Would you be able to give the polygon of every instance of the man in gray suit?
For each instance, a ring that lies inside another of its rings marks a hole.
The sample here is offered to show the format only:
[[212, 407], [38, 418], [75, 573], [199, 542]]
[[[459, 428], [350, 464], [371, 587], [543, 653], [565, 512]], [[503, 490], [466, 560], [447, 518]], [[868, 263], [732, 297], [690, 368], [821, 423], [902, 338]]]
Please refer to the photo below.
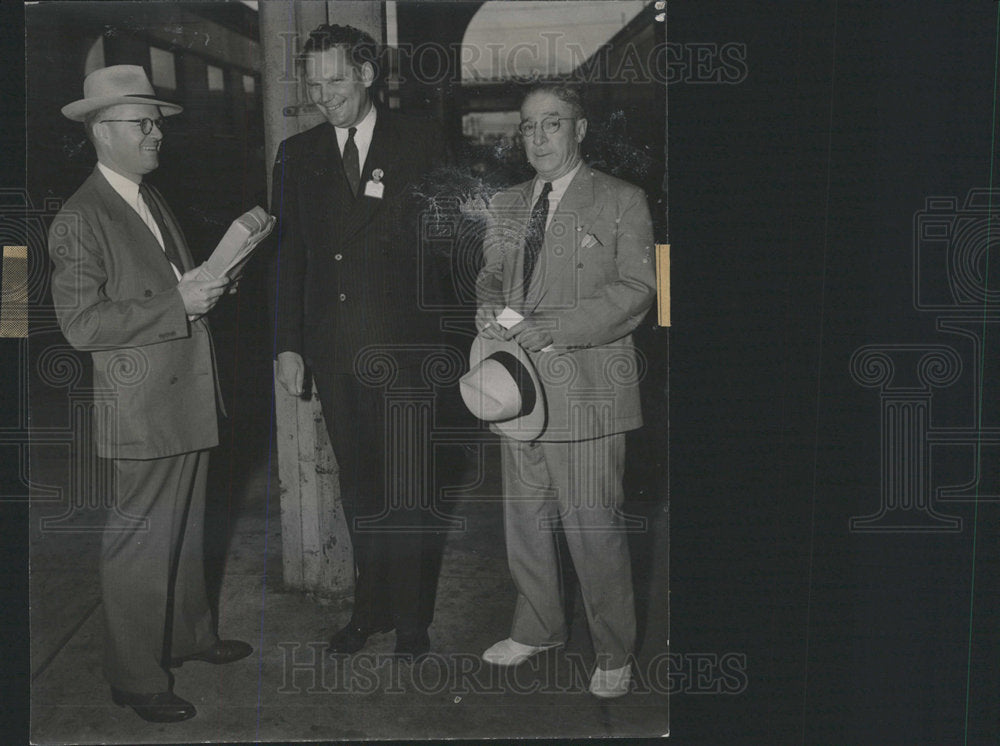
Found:
[[[482, 658], [496, 665], [516, 665], [566, 640], [567, 629], [560, 596], [558, 556], [552, 528], [562, 524], [579, 582], [597, 661], [589, 690], [598, 697], [616, 697], [628, 693], [635, 636], [635, 613], [627, 542], [622, 520], [625, 432], [641, 426], [636, 355], [631, 336], [652, 303], [655, 293], [652, 224], [643, 190], [584, 165], [579, 151], [588, 126], [578, 92], [566, 85], [540, 84], [528, 93], [522, 104], [520, 129], [527, 157], [537, 177], [493, 197], [484, 245], [484, 266], [478, 278], [477, 326], [483, 336], [516, 340], [529, 354], [543, 384], [548, 413], [544, 431], [530, 442], [501, 437], [506, 536], [509, 566], [518, 594], [510, 637], [488, 648]], [[507, 330], [499, 317], [507, 306], [525, 318]]]
[[253, 649], [245, 642], [217, 638], [206, 594], [202, 547], [208, 450], [218, 444], [218, 411], [221, 406], [210, 332], [204, 316], [216, 305], [229, 280], [200, 280], [180, 228], [162, 196], [142, 179], [158, 167], [165, 117], [181, 112], [181, 106], [157, 99], [143, 68], [120, 64], [93, 71], [84, 81], [84, 98], [64, 106], [63, 115], [84, 123], [99, 160], [95, 170], [55, 217], [49, 233], [49, 251], [54, 264], [51, 293], [62, 332], [74, 348], [92, 353], [95, 389], [103, 395], [95, 404], [95, 438], [99, 457], [112, 461], [116, 490], [102, 539], [100, 566], [103, 609], [107, 628], [105, 670], [113, 700], [151, 722], [181, 721], [196, 715], [194, 705], [172, 693], [168, 669], [192, 660], [218, 664], [245, 658]]

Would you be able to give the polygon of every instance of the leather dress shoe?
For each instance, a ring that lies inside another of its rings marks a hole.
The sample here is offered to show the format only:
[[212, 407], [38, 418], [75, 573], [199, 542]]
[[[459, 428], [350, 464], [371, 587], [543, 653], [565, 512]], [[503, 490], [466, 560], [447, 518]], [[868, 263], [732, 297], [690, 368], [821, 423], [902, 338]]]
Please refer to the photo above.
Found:
[[421, 630], [415, 633], [402, 633], [397, 630], [397, 638], [394, 652], [394, 656], [398, 659], [406, 661], [416, 662], [428, 654], [430, 650], [430, 642], [428, 634], [426, 630]]
[[395, 626], [390, 622], [369, 626], [351, 622], [334, 634], [329, 643], [329, 654], [353, 654], [361, 650], [370, 636], [377, 633], [383, 633], [391, 631]]
[[180, 722], [196, 716], [196, 709], [193, 704], [168, 691], [151, 694], [137, 694], [123, 691], [112, 687], [111, 692], [113, 702], [122, 707], [129, 706], [144, 720], [151, 722]]
[[198, 653], [179, 657], [171, 658], [170, 667], [178, 667], [189, 661], [200, 661], [218, 665], [230, 663], [239, 660], [248, 656], [253, 652], [253, 648], [245, 642], [237, 640], [217, 640], [212, 646]]

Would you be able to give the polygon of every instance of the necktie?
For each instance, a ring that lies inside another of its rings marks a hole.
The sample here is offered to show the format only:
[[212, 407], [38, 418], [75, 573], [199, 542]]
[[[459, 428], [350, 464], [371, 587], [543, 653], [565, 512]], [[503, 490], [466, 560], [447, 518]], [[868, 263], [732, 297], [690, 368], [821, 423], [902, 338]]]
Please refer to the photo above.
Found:
[[352, 193], [356, 198], [360, 183], [360, 171], [359, 156], [355, 141], [355, 135], [358, 128], [352, 127], [349, 130], [349, 137], [345, 144], [343, 155], [343, 162], [346, 176], [351, 187]]
[[545, 228], [549, 206], [548, 196], [552, 189], [552, 182], [545, 182], [540, 195], [533, 208], [528, 225], [524, 244], [523, 285], [524, 295], [526, 296], [530, 282], [544, 238]]
[[139, 183], [139, 191], [151, 215], [159, 228], [163, 243], [164, 252], [168, 260], [183, 274], [184, 266], [178, 248], [174, 242], [171, 234], [167, 229], [163, 215], [156, 198], [149, 187], [144, 183]]

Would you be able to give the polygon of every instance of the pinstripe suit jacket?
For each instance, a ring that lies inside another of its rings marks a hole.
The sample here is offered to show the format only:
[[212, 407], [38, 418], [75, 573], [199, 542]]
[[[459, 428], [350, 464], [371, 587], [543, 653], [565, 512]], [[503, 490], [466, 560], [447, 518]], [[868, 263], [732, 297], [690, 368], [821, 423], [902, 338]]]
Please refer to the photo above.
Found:
[[[397, 349], [397, 365], [418, 365], [428, 345], [439, 341], [437, 315], [426, 309], [425, 300], [437, 295], [433, 257], [422, 255], [420, 202], [412, 186], [445, 158], [440, 129], [429, 121], [380, 109], [362, 174], [362, 194], [352, 196], [345, 174], [334, 127], [326, 122], [285, 140], [280, 146], [274, 166], [272, 212], [278, 215], [276, 256], [273, 264], [276, 352], [294, 351], [325, 373], [352, 374], [365, 346]], [[383, 170], [384, 192], [381, 199], [363, 195], [364, 187], [375, 169]]]

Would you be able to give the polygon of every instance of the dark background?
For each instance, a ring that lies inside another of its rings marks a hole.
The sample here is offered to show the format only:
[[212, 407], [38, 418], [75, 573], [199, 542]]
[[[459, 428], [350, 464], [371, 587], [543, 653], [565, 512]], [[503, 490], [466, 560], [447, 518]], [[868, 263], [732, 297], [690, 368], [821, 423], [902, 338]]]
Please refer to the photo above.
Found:
[[[791, 2], [764, 6], [721, 2], [671, 3], [669, 39], [680, 42], [740, 42], [747, 46], [749, 76], [737, 85], [678, 83], [670, 87], [670, 238], [673, 245], [673, 324], [670, 340], [671, 652], [746, 654], [748, 687], [738, 694], [697, 693], [697, 685], [672, 698], [672, 743], [940, 744], [998, 741], [997, 602], [997, 502], [938, 502], [938, 511], [962, 518], [961, 530], [948, 533], [859, 533], [849, 531], [850, 518], [875, 513], [880, 501], [879, 391], [857, 385], [848, 372], [852, 352], [867, 344], [951, 344], [964, 353], [965, 374], [976, 362], [956, 338], [935, 329], [935, 315], [913, 308], [914, 219], [929, 196], [953, 196], [961, 206], [969, 190], [989, 187], [999, 170], [993, 160], [997, 3]], [[7, 599], [2, 614], [5, 743], [23, 742], [27, 729], [26, 503], [4, 501], [0, 583]], [[19, 187], [23, 169], [23, 10], [5, 3], [4, 106], [0, 112], [8, 184]], [[932, 399], [932, 424], [969, 425], [961, 404], [973, 391], [964, 377]], [[986, 327], [987, 371], [995, 371], [996, 332]], [[10, 344], [3, 341], [4, 380], [16, 380]], [[20, 405], [16, 392], [3, 388], [8, 413]], [[968, 463], [958, 454], [950, 465], [959, 476]], [[996, 410], [988, 388], [983, 411]]]

